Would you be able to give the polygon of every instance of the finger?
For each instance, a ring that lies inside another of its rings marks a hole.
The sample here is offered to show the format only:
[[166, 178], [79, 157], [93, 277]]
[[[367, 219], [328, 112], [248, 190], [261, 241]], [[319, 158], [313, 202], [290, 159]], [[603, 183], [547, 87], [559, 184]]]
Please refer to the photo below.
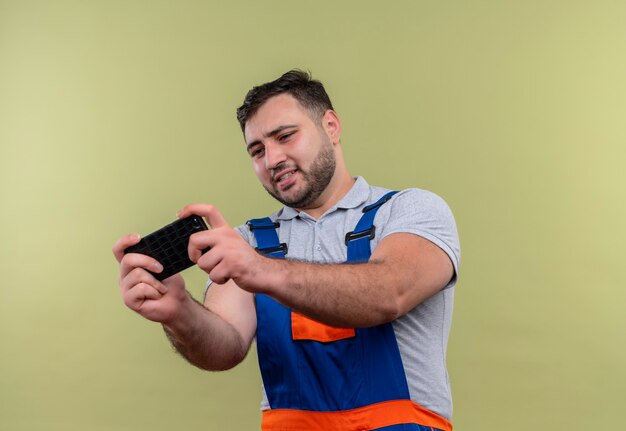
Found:
[[129, 253], [124, 255], [120, 263], [120, 279], [125, 278], [130, 272], [136, 268], [141, 268], [154, 273], [159, 273], [163, 271], [163, 266], [155, 259], [149, 256], [135, 253]]
[[222, 261], [222, 256], [217, 249], [212, 249], [207, 252], [201, 255], [196, 262], [199, 267], [208, 274]]
[[196, 203], [185, 206], [185, 207], [176, 213], [179, 218], [184, 218], [194, 214], [204, 217], [212, 228], [226, 227], [230, 227], [227, 221], [215, 206], [207, 204]]
[[168, 289], [165, 285], [158, 280], [150, 273], [144, 269], [140, 268], [135, 268], [121, 281], [120, 286], [123, 295], [128, 291], [133, 289], [137, 286], [143, 284], [148, 285], [162, 294], [167, 293]]
[[124, 236], [117, 241], [113, 246], [112, 251], [117, 261], [120, 263], [124, 255], [124, 250], [129, 247], [136, 244], [140, 241], [141, 237], [140, 235], [135, 233], [136, 234], [129, 234]]
[[152, 286], [152, 285], [141, 283], [136, 285], [131, 289], [125, 292], [124, 297], [124, 303], [130, 308], [137, 311], [143, 303], [147, 300], [157, 300], [162, 298], [164, 295]]
[[202, 231], [193, 234], [190, 236], [188, 244], [188, 253], [189, 257], [192, 262], [197, 263], [198, 259], [210, 248], [213, 246], [215, 241], [213, 239], [212, 231]]
[[164, 267], [156, 260], [150, 256], [134, 253], [125, 254], [120, 263], [120, 279], [124, 278], [132, 271], [137, 268], [143, 269], [153, 273], [161, 273]]
[[223, 270], [219, 265], [212, 270], [209, 274], [210, 279], [215, 283], [219, 285], [223, 285], [231, 279], [228, 275], [228, 273]]
[[204, 272], [208, 274], [211, 281], [217, 284], [223, 284], [230, 279], [229, 273], [226, 269], [224, 265], [220, 265], [223, 261], [223, 256], [215, 249], [213, 249], [201, 256], [197, 263], [197, 264]]

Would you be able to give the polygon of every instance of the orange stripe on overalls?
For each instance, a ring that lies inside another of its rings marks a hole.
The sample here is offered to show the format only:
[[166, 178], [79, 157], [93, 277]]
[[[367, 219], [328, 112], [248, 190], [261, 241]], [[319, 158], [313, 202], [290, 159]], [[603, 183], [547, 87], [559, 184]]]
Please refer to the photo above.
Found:
[[273, 409], [264, 411], [262, 419], [262, 431], [365, 431], [403, 423], [418, 424], [439, 429], [443, 431], [452, 431], [452, 425], [444, 418], [424, 408], [409, 400], [396, 400], [383, 402], [352, 410], [325, 412], [284, 409]]

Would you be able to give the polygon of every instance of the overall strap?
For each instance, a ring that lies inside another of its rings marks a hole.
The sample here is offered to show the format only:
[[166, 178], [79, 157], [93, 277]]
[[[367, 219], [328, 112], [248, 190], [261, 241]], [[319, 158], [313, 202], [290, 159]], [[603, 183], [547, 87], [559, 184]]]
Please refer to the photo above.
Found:
[[256, 250], [262, 254], [267, 256], [279, 258], [284, 258], [287, 252], [287, 243], [280, 243], [276, 229], [281, 225], [277, 222], [273, 222], [269, 217], [265, 217], [266, 218], [252, 219], [247, 221], [246, 223], [254, 235], [257, 243]]
[[393, 196], [398, 191], [391, 191], [386, 194], [376, 202], [363, 208], [363, 213], [354, 230], [346, 234], [345, 243], [348, 247], [347, 254], [347, 263], [367, 262], [371, 254], [370, 242], [375, 236], [375, 225], [373, 224], [375, 216], [379, 208]]

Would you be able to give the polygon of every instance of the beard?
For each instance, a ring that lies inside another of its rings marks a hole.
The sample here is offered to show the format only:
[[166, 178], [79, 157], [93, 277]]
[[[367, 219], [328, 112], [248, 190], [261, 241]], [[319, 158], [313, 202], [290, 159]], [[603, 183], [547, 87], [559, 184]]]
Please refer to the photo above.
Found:
[[[305, 208], [317, 200], [327, 187], [335, 173], [336, 161], [332, 145], [329, 141], [328, 143], [322, 146], [315, 159], [311, 165], [309, 170], [305, 171], [298, 168], [298, 172], [301, 174], [304, 184], [302, 189], [290, 197], [283, 196], [274, 188], [264, 187], [269, 194], [284, 205], [293, 208]], [[284, 166], [278, 166], [277, 170], [284, 168]]]

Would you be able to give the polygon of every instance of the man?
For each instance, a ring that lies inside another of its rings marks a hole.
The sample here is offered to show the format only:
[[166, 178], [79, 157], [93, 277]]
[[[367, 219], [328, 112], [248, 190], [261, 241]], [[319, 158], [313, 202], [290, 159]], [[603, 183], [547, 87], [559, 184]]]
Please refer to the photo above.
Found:
[[189, 244], [189, 258], [208, 274], [210, 280], [203, 305], [195, 302], [187, 292], [181, 274], [159, 282], [149, 273], [163, 270], [153, 258], [137, 254], [123, 254], [123, 250], [139, 241], [139, 234], [124, 236], [112, 249], [120, 265], [120, 287], [125, 304], [146, 318], [161, 323], [175, 348], [195, 366], [209, 370], [226, 370], [243, 361], [255, 336], [264, 386], [262, 429], [271, 430], [450, 430], [451, 402], [445, 359], [460, 251], [454, 219], [445, 202], [432, 193], [412, 188], [395, 194], [349, 175], [341, 150], [341, 123], [321, 83], [300, 71], [290, 71], [274, 81], [251, 89], [237, 113], [255, 173], [266, 190], [285, 206], [269, 218], [252, 220], [250, 224], [233, 230], [215, 207], [204, 204], [190, 204], [178, 212], [180, 218], [195, 214], [205, 217], [212, 229], [192, 235]]

